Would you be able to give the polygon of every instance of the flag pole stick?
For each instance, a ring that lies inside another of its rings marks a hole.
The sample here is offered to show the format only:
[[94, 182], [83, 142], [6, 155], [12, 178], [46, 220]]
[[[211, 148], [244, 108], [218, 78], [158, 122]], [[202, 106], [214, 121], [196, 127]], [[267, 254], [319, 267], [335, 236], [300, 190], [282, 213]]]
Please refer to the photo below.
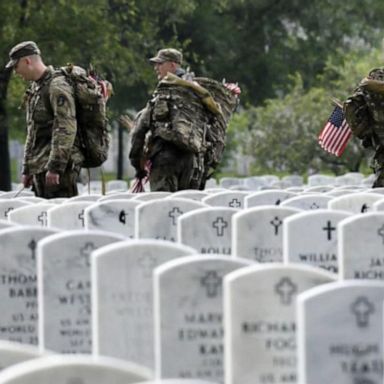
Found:
[[13, 197], [14, 198], [18, 197], [20, 194], [25, 188], [25, 186], [22, 186], [15, 194]]

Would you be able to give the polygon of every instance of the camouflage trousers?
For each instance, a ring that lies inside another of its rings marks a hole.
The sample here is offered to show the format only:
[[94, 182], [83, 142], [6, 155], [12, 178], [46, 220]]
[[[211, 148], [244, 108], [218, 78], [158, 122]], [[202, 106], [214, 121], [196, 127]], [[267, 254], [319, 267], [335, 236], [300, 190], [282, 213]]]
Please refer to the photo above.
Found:
[[371, 162], [371, 167], [374, 171], [375, 175], [375, 179], [372, 188], [375, 188], [384, 187], [384, 150], [382, 149], [378, 149], [380, 150], [377, 150]]
[[161, 191], [174, 192], [187, 189], [198, 189], [200, 185], [199, 177], [196, 173], [195, 160], [195, 155], [192, 153], [187, 153], [176, 150], [165, 150], [156, 154], [154, 158], [150, 159], [152, 163], [151, 167], [150, 178], [149, 177], [151, 191]]
[[66, 198], [72, 197], [78, 195], [77, 180], [79, 173], [79, 169], [67, 169], [64, 173], [60, 174], [60, 181], [59, 185], [47, 186], [45, 180], [46, 172], [39, 173], [33, 176], [33, 185], [32, 190], [35, 192], [36, 196], [48, 199], [62, 197]]

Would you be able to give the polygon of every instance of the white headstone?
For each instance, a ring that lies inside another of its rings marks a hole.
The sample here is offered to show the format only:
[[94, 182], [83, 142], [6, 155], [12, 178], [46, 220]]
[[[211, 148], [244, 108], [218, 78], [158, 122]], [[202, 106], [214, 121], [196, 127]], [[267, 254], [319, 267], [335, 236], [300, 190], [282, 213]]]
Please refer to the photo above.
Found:
[[0, 230], [6, 228], [12, 227], [17, 225], [17, 224], [9, 222], [10, 221], [0, 220]]
[[215, 207], [199, 209], [182, 215], [178, 220], [178, 232], [177, 241], [196, 249], [199, 253], [222, 254], [231, 255], [232, 231], [232, 217], [238, 210], [233, 208]]
[[160, 191], [156, 192], [149, 192], [137, 193], [136, 196], [132, 197], [132, 200], [135, 200], [142, 201], [142, 202], [160, 199], [164, 197], [170, 196], [171, 194], [170, 192]]
[[260, 262], [277, 262], [283, 260], [282, 244], [283, 240], [283, 222], [285, 218], [301, 211], [293, 208], [287, 208], [271, 205], [252, 208], [236, 213], [232, 218], [232, 254], [235, 256], [254, 260]]
[[332, 198], [323, 194], [317, 193], [312, 193], [314, 194], [309, 194], [296, 196], [283, 201], [279, 206], [285, 207], [289, 207], [296, 208], [306, 210], [327, 209], [328, 203]]
[[208, 256], [198, 255], [183, 258], [169, 262], [155, 269], [155, 348], [156, 378], [196, 378], [223, 382], [223, 322], [222, 279], [228, 273], [236, 269], [249, 265], [249, 261], [238, 259], [233, 259], [223, 256]]
[[338, 251], [339, 255], [340, 277], [343, 279], [373, 279], [384, 280], [384, 259], [383, 255], [384, 249], [384, 212], [371, 212], [364, 214], [357, 214], [343, 220], [339, 224], [338, 228], [339, 246]]
[[14, 209], [8, 213], [8, 220], [18, 224], [39, 226], [40, 227], [47, 227], [47, 213], [48, 209], [55, 207], [55, 204], [45, 203], [41, 203], [39, 204], [33, 204]]
[[243, 179], [241, 179], [233, 177], [224, 177], [219, 180], [219, 186], [222, 188], [228, 188], [231, 186], [243, 185]]
[[371, 193], [363, 192], [357, 192], [359, 193], [349, 194], [333, 198], [328, 204], [328, 209], [338, 210], [342, 210], [354, 213], [363, 213], [367, 212], [372, 211], [372, 205], [377, 201], [384, 197], [380, 194]]
[[379, 200], [378, 200], [372, 204], [372, 211], [384, 211], [384, 198]]
[[37, 299], [37, 285], [36, 252], [37, 245], [39, 240], [54, 233], [54, 230], [45, 228], [22, 226], [18, 226], [1, 230], [0, 235], [0, 317], [0, 339], [14, 341], [27, 344], [38, 344], [38, 330], [37, 321], [38, 306]]
[[39, 318], [39, 344], [43, 348], [62, 353], [91, 353], [91, 304], [90, 255], [93, 250], [103, 246], [123, 239], [124, 238], [107, 232], [75, 230], [51, 236], [39, 242], [37, 250], [38, 270]]
[[67, 230], [82, 229], [85, 227], [84, 212], [87, 207], [93, 204], [91, 201], [77, 201], [79, 202], [74, 202], [63, 204], [58, 205], [51, 208], [47, 211], [47, 223], [48, 227], [53, 227], [62, 229]]
[[69, 198], [65, 203], [68, 202], [87, 201], [95, 201], [99, 200], [102, 196], [101, 194], [83, 194], [85, 195], [80, 195]]
[[311, 289], [298, 296], [298, 324], [297, 328], [298, 336], [298, 366], [299, 384], [322, 384], [326, 383], [349, 384], [381, 384], [383, 379], [383, 317], [384, 283], [380, 282], [351, 280], [342, 282], [332, 283]]
[[173, 193], [167, 197], [165, 198], [183, 198], [190, 199], [198, 201], [202, 201], [201, 200], [210, 195], [206, 192], [197, 190], [182, 190]]
[[172, 241], [176, 241], [177, 235], [177, 218], [181, 215], [191, 211], [206, 207], [206, 205], [200, 202], [188, 199], [176, 198], [174, 199], [159, 199], [143, 203], [136, 208], [136, 221], [135, 226], [136, 234], [135, 238], [147, 238], [167, 240]]
[[224, 279], [225, 349], [225, 384], [292, 383], [296, 383], [296, 296], [300, 293], [317, 285], [331, 282], [335, 280], [332, 274], [316, 268], [298, 265], [284, 265], [280, 263], [272, 265], [270, 264], [249, 266], [228, 274]]
[[202, 202], [206, 204], [211, 206], [222, 207], [226, 207], [240, 209], [244, 207], [244, 201], [245, 197], [249, 194], [248, 192], [236, 191], [228, 191], [226, 192], [221, 192], [216, 194], [210, 195], [202, 199]]
[[308, 176], [308, 185], [310, 186], [329, 185], [333, 185], [335, 182], [335, 177], [331, 176], [323, 175], [319, 174], [317, 175], [312, 175]]
[[163, 263], [180, 257], [195, 254], [195, 250], [189, 247], [162, 240], [138, 240], [134, 241], [126, 241], [106, 246], [92, 253], [92, 280], [93, 286], [92, 293], [93, 315], [93, 353], [120, 358], [154, 368], [153, 306], [153, 282], [152, 273], [154, 268]]
[[39, 358], [49, 353], [43, 352], [36, 346], [30, 345], [14, 342], [2, 340], [0, 342], [0, 371], [15, 364], [26, 361], [32, 359]]
[[257, 206], [266, 205], [280, 205], [281, 202], [292, 197], [298, 196], [297, 194], [292, 192], [281, 190], [266, 190], [264, 191], [260, 191], [253, 193], [247, 195], [244, 200], [244, 204], [245, 208], [249, 208]]
[[136, 208], [140, 203], [140, 202], [127, 199], [119, 199], [117, 200], [111, 200], [95, 203], [86, 208], [84, 213], [85, 223], [85, 228], [90, 229], [95, 229], [107, 231], [122, 235], [126, 237], [133, 238], [135, 234], [135, 224]]
[[150, 378], [150, 372], [144, 367], [138, 366], [132, 363], [110, 358], [82, 355], [84, 356], [74, 356], [53, 355], [31, 360], [15, 365], [0, 372], [0, 384], [96, 384], [131, 384], [141, 382]]
[[120, 193], [115, 193], [109, 194], [98, 199], [99, 202], [114, 200], [121, 199], [130, 199], [136, 196], [137, 194], [132, 193], [128, 192], [124, 192]]
[[350, 216], [349, 212], [325, 210], [317, 210], [315, 211], [308, 211], [296, 214], [286, 219], [283, 224], [283, 253], [284, 261], [288, 263], [304, 263], [316, 267], [320, 267], [334, 273], [338, 273], [338, 241], [337, 224], [342, 220]]

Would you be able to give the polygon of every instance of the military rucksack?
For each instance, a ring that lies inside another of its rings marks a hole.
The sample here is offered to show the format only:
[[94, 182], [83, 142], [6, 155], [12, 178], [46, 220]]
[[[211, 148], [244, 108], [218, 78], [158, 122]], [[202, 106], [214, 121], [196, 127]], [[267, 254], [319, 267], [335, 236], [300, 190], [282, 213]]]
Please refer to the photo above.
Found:
[[154, 134], [184, 150], [189, 151], [204, 157], [204, 166], [214, 168], [220, 163], [225, 145], [227, 123], [237, 104], [236, 98], [222, 83], [206, 78], [193, 78], [193, 82], [182, 79], [169, 73], [159, 84], [152, 102], [152, 121], [154, 128]]
[[107, 82], [98, 79], [93, 73], [89, 73], [81, 67], [69, 65], [59, 69], [56, 74], [65, 76], [69, 84], [73, 86], [75, 96], [76, 108], [77, 131], [80, 145], [80, 149], [84, 157], [84, 161], [80, 165], [81, 167], [90, 168], [101, 166], [107, 160], [110, 143], [110, 138], [107, 126], [106, 108], [107, 96]]
[[355, 136], [363, 140], [371, 137], [384, 144], [384, 67], [371, 70], [367, 78], [362, 81], [351, 96], [344, 102], [344, 111], [346, 120]]

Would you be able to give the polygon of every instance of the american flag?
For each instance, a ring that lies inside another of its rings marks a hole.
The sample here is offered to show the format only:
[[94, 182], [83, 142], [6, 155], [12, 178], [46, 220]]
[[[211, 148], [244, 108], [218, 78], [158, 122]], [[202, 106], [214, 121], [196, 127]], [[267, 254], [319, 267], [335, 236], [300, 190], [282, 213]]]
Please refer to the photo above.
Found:
[[343, 111], [340, 106], [336, 105], [331, 115], [323, 129], [318, 137], [318, 141], [321, 147], [326, 151], [340, 157], [344, 151], [348, 142], [351, 137], [352, 133], [350, 128], [345, 119]]

